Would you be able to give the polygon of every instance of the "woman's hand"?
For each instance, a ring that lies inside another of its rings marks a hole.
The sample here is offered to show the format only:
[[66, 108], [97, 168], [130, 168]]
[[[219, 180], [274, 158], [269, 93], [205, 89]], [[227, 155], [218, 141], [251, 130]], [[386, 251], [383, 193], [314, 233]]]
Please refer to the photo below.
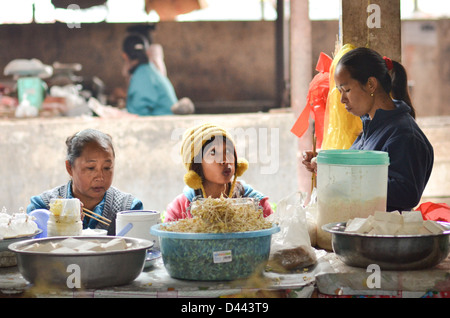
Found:
[[305, 165], [306, 169], [310, 172], [313, 173], [317, 173], [317, 167], [316, 158], [316, 154], [313, 153], [313, 151], [307, 151], [303, 152], [303, 157], [302, 164]]

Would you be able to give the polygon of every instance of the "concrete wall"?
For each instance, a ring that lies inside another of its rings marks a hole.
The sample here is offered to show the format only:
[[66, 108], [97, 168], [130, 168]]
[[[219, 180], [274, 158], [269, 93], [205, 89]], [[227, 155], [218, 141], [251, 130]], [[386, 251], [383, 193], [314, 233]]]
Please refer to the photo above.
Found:
[[422, 201], [430, 201], [438, 203], [446, 203], [450, 205], [450, 139], [447, 137], [450, 136], [450, 116], [440, 116], [438, 117], [427, 117], [418, 119], [418, 123], [419, 125], [427, 136], [434, 149], [435, 159], [432, 173], [428, 184], [424, 192]]
[[[189, 96], [194, 102], [213, 101], [238, 101], [263, 100], [272, 102], [276, 99], [275, 70], [275, 22], [268, 21], [248, 22], [160, 22], [153, 36], [155, 42], [163, 45], [167, 72], [179, 97]], [[126, 83], [121, 73], [123, 62], [121, 55], [122, 42], [127, 33], [126, 29], [131, 24], [82, 24], [80, 29], [70, 29], [63, 23], [52, 24], [0, 25], [0, 68], [1, 72], [9, 61], [19, 58], [36, 58], [49, 65], [56, 61], [63, 63], [82, 63], [83, 71], [76, 73], [88, 79], [96, 75], [105, 82], [107, 92], [111, 93], [116, 87], [126, 88]]]
[[430, 20], [408, 21], [403, 21], [402, 35], [403, 63], [407, 70], [411, 88], [413, 102], [417, 110], [418, 116], [431, 116], [450, 115], [450, 109], [448, 102], [450, 99], [450, 19], [443, 19], [441, 20]]
[[183, 178], [185, 171], [179, 155], [179, 145], [183, 131], [192, 125], [205, 121], [212, 121], [220, 124], [229, 129], [235, 138], [238, 154], [250, 161], [249, 169], [242, 178], [269, 197], [272, 203], [297, 190], [297, 158], [296, 137], [289, 131], [294, 121], [293, 115], [289, 113], [284, 114], [250, 114], [221, 116], [203, 115], [180, 117], [176, 116], [151, 118], [123, 119], [75, 118], [35, 119], [12, 121], [0, 121], [0, 209], [3, 205], [11, 212], [27, 206], [31, 196], [68, 181], [69, 177], [65, 169], [65, 141], [67, 137], [84, 128], [96, 128], [112, 135], [116, 152], [116, 163], [114, 185], [124, 191], [132, 193], [143, 201], [146, 209], [164, 210], [167, 204], [183, 190]]

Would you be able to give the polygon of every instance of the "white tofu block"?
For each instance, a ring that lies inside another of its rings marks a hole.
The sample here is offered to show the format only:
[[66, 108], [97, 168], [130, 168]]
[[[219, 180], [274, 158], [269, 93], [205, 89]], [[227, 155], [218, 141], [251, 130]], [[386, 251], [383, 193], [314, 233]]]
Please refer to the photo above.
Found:
[[102, 244], [102, 248], [107, 251], [122, 250], [123, 250], [127, 249], [127, 245], [125, 240], [121, 238], [115, 238], [117, 239], [113, 239], [106, 243]]
[[32, 244], [36, 246], [33, 247], [33, 251], [40, 252], [50, 252], [55, 249], [59, 248], [62, 246], [58, 243], [52, 242], [49, 242], [41, 244], [39, 243]]
[[27, 246], [22, 249], [24, 251], [37, 251], [39, 249], [40, 245], [39, 243], [34, 243], [32, 244]]
[[363, 234], [370, 232], [373, 228], [373, 223], [374, 221], [373, 216], [369, 216], [359, 229], [360, 230], [356, 233]]
[[83, 242], [83, 244], [78, 246], [76, 249], [80, 252], [89, 252], [104, 251], [104, 250], [101, 245], [101, 244], [89, 241], [85, 242]]
[[371, 215], [367, 218], [358, 218], [350, 219], [347, 223], [346, 227], [345, 232], [363, 234], [365, 234], [372, 230], [372, 223], [374, 219], [375, 218]]
[[374, 215], [373, 215], [375, 220], [378, 221], [384, 221], [386, 222], [390, 220], [390, 214], [389, 212], [375, 211]]
[[351, 219], [347, 220], [346, 224], [346, 228], [349, 227], [349, 226], [353, 220], [354, 219]]
[[435, 234], [439, 234], [444, 232], [445, 230], [445, 228], [438, 223], [434, 221], [430, 220], [427, 220], [423, 222], [423, 226], [432, 233]]
[[398, 235], [415, 235], [419, 234], [421, 228], [423, 228], [423, 223], [421, 222], [412, 222], [408, 223], [403, 223], [403, 224], [399, 230], [397, 232]]
[[373, 224], [373, 227], [375, 231], [378, 235], [395, 235], [396, 232], [401, 228], [401, 224], [395, 223], [386, 222], [382, 222], [378, 221]]
[[66, 239], [65, 239], [60, 242], [61, 246], [62, 246], [74, 249], [83, 244], [84, 243], [83, 240], [81, 240], [70, 237]]
[[423, 226], [419, 229], [418, 234], [421, 235], [434, 234], [425, 227]]
[[66, 247], [62, 246], [62, 247], [57, 248], [50, 251], [50, 253], [77, 253], [77, 251], [73, 249]]
[[366, 221], [359, 229], [359, 230], [355, 232], [358, 234], [365, 234], [369, 232], [373, 229], [373, 226]]
[[346, 223], [348, 224], [347, 225], [345, 229], [345, 232], [357, 232], [359, 229], [367, 220], [366, 218], [355, 218]]
[[402, 213], [403, 219], [403, 223], [420, 222], [422, 223], [423, 221], [422, 213], [419, 211], [405, 211], [403, 212]]
[[389, 213], [390, 215], [389, 221], [392, 223], [403, 224], [403, 217], [398, 211], [394, 211]]

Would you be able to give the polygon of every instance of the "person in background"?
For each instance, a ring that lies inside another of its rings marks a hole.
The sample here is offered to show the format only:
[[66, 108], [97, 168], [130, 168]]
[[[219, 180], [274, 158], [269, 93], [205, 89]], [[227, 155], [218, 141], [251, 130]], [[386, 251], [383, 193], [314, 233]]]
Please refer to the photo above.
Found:
[[227, 131], [219, 126], [208, 123], [198, 125], [189, 129], [184, 133], [181, 148], [181, 154], [183, 162], [187, 170], [184, 179], [186, 185], [182, 194], [178, 195], [167, 207], [164, 221], [167, 222], [192, 217], [190, 213], [190, 206], [193, 201], [199, 198], [218, 198], [222, 197], [229, 198], [237, 198], [244, 197], [253, 198], [258, 201], [263, 211], [264, 218], [273, 213], [273, 212], [267, 197], [255, 190], [249, 185], [242, 181], [237, 181], [237, 177], [242, 175], [248, 169], [248, 162], [244, 159], [238, 159], [235, 148], [234, 141]]
[[173, 86], [169, 79], [159, 71], [153, 63], [149, 61], [147, 52], [149, 44], [146, 38], [139, 34], [130, 34], [124, 39], [122, 50], [123, 50], [124, 68], [125, 76], [129, 77], [129, 83], [127, 92], [126, 105], [128, 112], [142, 116], [146, 116], [169, 115], [173, 114], [171, 108], [178, 100]]
[[167, 76], [167, 72], [165, 63], [164, 58], [164, 52], [163, 48], [161, 44], [157, 43], [153, 40], [153, 33], [156, 29], [157, 24], [139, 24], [135, 25], [131, 25], [126, 29], [128, 33], [135, 34], [139, 34], [143, 36], [147, 40], [148, 44], [147, 53], [149, 59], [164, 76]]
[[[349, 149], [386, 151], [389, 155], [390, 162], [388, 173], [387, 211], [407, 211], [416, 207], [420, 200], [431, 173], [434, 160], [434, 154], [433, 147], [415, 121], [415, 112], [408, 92], [406, 71], [401, 64], [381, 55], [372, 49], [362, 47], [351, 50], [342, 57], [336, 66], [335, 77], [335, 83], [341, 94], [341, 102], [346, 105], [347, 111], [361, 118], [363, 125], [363, 130]], [[304, 155], [303, 163], [310, 172], [317, 172], [317, 166], [313, 158], [312, 151], [307, 151]]]
[[115, 221], [117, 212], [129, 210], [142, 210], [143, 206], [142, 202], [131, 194], [123, 192], [112, 186], [114, 174], [115, 153], [111, 137], [105, 133], [92, 129], [85, 129], [66, 139], [67, 151], [67, 157], [65, 163], [66, 169], [71, 178], [68, 183], [43, 192], [39, 195], [31, 197], [31, 202], [27, 208], [27, 214], [36, 209], [50, 209], [50, 199], [61, 198], [67, 199], [78, 198], [81, 202], [83, 207], [111, 220], [109, 227], [86, 215], [83, 219], [83, 228], [94, 228], [107, 229], [107, 235], [115, 235]]

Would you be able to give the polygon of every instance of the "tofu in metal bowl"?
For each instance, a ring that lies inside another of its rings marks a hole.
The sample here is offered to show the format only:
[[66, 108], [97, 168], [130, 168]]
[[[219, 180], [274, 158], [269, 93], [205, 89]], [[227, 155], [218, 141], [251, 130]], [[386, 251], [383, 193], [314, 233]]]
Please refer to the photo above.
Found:
[[[89, 289], [123, 285], [130, 283], [140, 274], [144, 266], [147, 253], [154, 243], [148, 240], [126, 237], [104, 236], [78, 236], [76, 237], [51, 237], [17, 242], [9, 245], [9, 250], [16, 252], [18, 269], [26, 280], [35, 285], [42, 284], [49, 287], [70, 288], [76, 287]], [[77, 251], [71, 250], [69, 243], [75, 244], [75, 241], [81, 241], [85, 245]], [[124, 241], [127, 248], [119, 248], [115, 242], [123, 245]], [[68, 243], [61, 247], [63, 241]], [[71, 282], [69, 287], [68, 282]]]
[[373, 263], [379, 266], [381, 270], [416, 270], [434, 267], [448, 257], [449, 249], [450, 223], [439, 222], [446, 230], [441, 233], [437, 234], [393, 235], [379, 235], [345, 232], [346, 226], [346, 222], [339, 222], [337, 223], [331, 223], [321, 226], [323, 230], [331, 233], [333, 250], [340, 260], [350, 266], [366, 268]]

